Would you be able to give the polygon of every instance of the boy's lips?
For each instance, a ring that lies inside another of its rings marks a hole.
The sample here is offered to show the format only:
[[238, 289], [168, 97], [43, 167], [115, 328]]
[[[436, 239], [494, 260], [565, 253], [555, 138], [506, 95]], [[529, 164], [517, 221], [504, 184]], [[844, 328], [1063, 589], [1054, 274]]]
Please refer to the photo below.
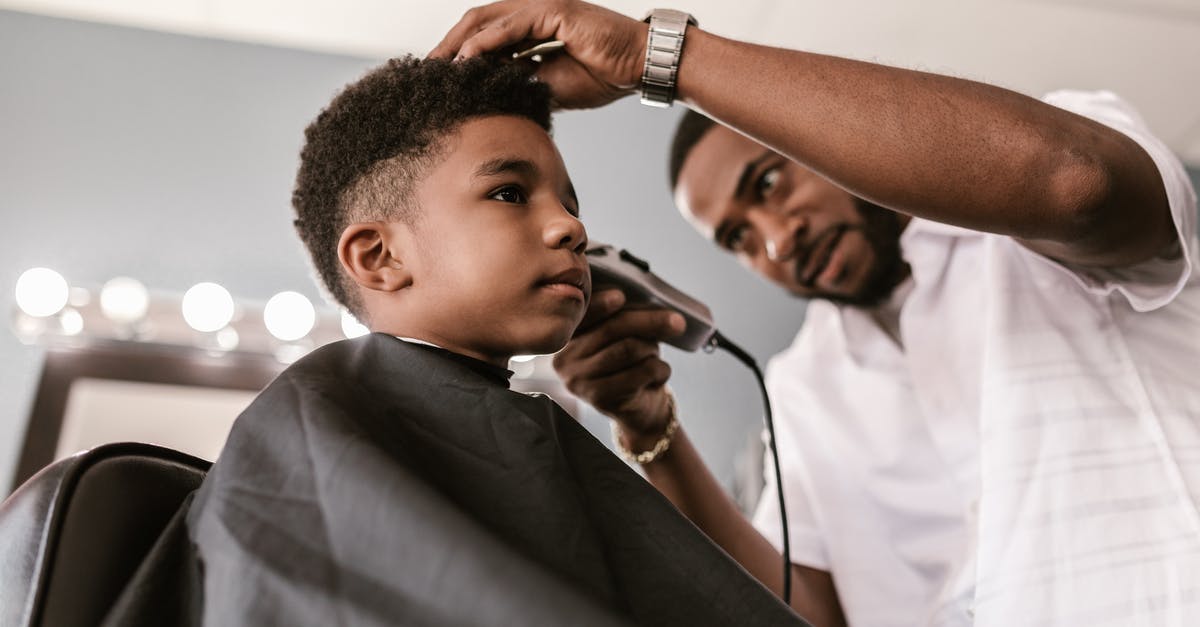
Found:
[[573, 266], [537, 281], [537, 286], [586, 302], [589, 291], [590, 274], [585, 267]]

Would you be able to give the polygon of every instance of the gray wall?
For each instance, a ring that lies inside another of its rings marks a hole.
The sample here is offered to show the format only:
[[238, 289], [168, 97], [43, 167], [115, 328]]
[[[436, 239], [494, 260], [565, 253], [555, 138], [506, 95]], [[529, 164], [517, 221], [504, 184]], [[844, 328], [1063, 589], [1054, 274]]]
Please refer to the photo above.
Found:
[[[281, 289], [295, 289], [317, 298], [302, 248], [291, 232], [289, 198], [303, 127], [341, 86], [356, 77], [376, 61], [172, 35], [0, 11], [0, 314], [7, 319], [13, 309], [13, 285], [24, 268], [45, 265], [61, 271], [72, 284], [98, 285], [115, 275], [132, 275], [156, 289], [180, 291], [201, 280], [218, 280], [240, 298], [263, 300]], [[560, 115], [555, 133], [582, 200], [585, 221], [593, 238], [618, 243], [650, 260], [658, 272], [711, 305], [726, 333], [763, 359], [788, 342], [801, 321], [803, 306], [778, 294], [714, 251], [675, 214], [665, 182], [665, 145], [679, 111], [652, 110], [631, 99], [600, 111]], [[761, 403], [749, 372], [725, 355], [683, 355], [669, 348], [682, 418], [719, 477], [729, 481], [735, 453], [756, 428]], [[0, 331], [0, 493], [10, 483], [43, 357], [40, 349], [21, 345], [7, 329]], [[592, 414], [584, 420], [593, 429], [602, 423]]]

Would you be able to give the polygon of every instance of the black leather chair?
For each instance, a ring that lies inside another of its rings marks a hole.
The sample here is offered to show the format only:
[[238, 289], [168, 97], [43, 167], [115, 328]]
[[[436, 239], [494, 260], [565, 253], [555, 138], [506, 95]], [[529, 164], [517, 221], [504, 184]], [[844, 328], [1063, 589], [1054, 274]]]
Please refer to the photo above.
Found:
[[102, 446], [51, 464], [26, 482], [0, 505], [0, 625], [7, 627], [52, 627], [98, 626], [187, 495], [199, 487], [211, 463], [183, 453], [148, 444], [122, 443]]

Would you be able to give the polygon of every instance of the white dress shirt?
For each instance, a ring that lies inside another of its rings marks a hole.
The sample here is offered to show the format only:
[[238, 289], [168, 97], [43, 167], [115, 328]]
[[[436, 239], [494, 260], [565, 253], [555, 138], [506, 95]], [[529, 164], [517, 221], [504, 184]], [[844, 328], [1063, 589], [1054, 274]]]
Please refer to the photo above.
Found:
[[[1180, 163], [1126, 104], [1109, 92], [1055, 92], [1045, 101], [1100, 121], [1130, 136], [1149, 153], [1161, 172], [1179, 240], [1163, 257], [1128, 268], [1100, 271], [1066, 266], [1030, 251], [1010, 238], [914, 219], [901, 237], [902, 254], [912, 267], [911, 284], [884, 307], [899, 311], [899, 342], [879, 326], [880, 313], [814, 301], [793, 345], [771, 360], [767, 376], [776, 416], [794, 562], [830, 571], [851, 626], [975, 625], [1168, 627], [1200, 624], [1200, 247], [1196, 238], [1196, 196]], [[773, 476], [769, 471], [754, 523], [778, 547], [781, 539]]]

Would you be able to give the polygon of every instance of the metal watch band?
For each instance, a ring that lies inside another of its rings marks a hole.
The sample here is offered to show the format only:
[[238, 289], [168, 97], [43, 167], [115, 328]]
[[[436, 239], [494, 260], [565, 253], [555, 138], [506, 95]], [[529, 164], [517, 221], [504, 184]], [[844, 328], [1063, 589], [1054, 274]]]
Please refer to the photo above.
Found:
[[667, 9], [653, 9], [645, 19], [649, 24], [646, 55], [641, 82], [641, 103], [657, 107], [670, 107], [674, 99], [675, 86], [686, 28], [689, 24], [694, 26], [698, 23], [692, 16], [682, 11]]

